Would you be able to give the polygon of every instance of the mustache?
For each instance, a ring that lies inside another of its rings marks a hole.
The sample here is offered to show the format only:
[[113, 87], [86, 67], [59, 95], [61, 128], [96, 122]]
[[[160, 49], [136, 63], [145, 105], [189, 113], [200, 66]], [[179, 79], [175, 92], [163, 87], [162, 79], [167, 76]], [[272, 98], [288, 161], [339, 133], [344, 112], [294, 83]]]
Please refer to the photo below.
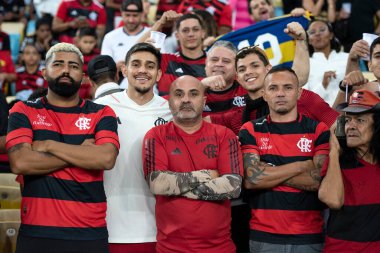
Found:
[[189, 103], [182, 103], [179, 108], [180, 110], [185, 109], [189, 109], [194, 110], [193, 106]]
[[69, 78], [72, 84], [73, 83], [76, 81], [69, 75], [67, 74], [63, 74], [61, 75], [55, 79], [56, 83], [59, 83], [59, 80], [62, 78]]

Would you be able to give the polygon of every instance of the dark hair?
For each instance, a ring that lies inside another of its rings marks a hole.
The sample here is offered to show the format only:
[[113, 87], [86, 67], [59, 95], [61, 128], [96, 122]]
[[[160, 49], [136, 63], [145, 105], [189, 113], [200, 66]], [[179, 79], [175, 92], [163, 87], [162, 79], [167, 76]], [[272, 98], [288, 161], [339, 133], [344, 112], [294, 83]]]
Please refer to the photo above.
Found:
[[[374, 158], [377, 164], [378, 163], [380, 162], [380, 111], [374, 111], [373, 114], [373, 135], [369, 143], [369, 148], [368, 152], [373, 155]], [[339, 158], [341, 162], [350, 167], [357, 166], [359, 163], [358, 158], [359, 160], [358, 154], [356, 149], [354, 148], [347, 147], [347, 144], [340, 148], [342, 148], [342, 152]]]
[[216, 37], [218, 34], [217, 27], [218, 27], [216, 22], [214, 18], [208, 11], [204, 10], [195, 9], [193, 12], [197, 15], [200, 16], [204, 24], [207, 24], [206, 28], [205, 26], [206, 33], [206, 37], [209, 36], [211, 36]]
[[279, 65], [277, 66], [276, 66], [272, 68], [269, 71], [266, 75], [264, 79], [265, 80], [266, 80], [268, 76], [274, 74], [274, 73], [283, 72], [288, 72], [292, 74], [296, 77], [296, 78], [298, 82], [298, 77], [294, 70], [292, 68], [284, 66]]
[[[341, 44], [338, 38], [335, 36], [334, 31], [332, 25], [328, 22], [323, 20], [317, 19], [315, 19], [309, 24], [308, 29], [313, 23], [317, 22], [321, 22], [324, 23], [327, 27], [329, 32], [333, 35], [332, 39], [330, 41], [330, 46], [331, 50], [335, 50], [336, 52], [340, 52], [341, 50]], [[309, 55], [310, 57], [314, 53], [314, 49], [310, 43], [308, 43]], [[309, 37], [308, 33], [306, 33], [307, 37], [307, 41], [309, 42]]]
[[121, 6], [121, 11], [128, 11], [128, 6], [131, 5], [136, 5], [137, 9], [138, 10], [132, 12], [136, 12], [141, 12], [139, 13], [143, 12], [143, 5], [142, 0], [123, 0]]
[[23, 53], [26, 47], [29, 46], [30, 46], [36, 49], [36, 50], [39, 54], [39, 51], [35, 43], [29, 42], [29, 41], [21, 45], [19, 52], [19, 53]]
[[237, 70], [237, 63], [239, 59], [243, 59], [249, 55], [252, 54], [256, 54], [263, 63], [265, 67], [266, 66], [270, 64], [266, 54], [264, 50], [263, 50], [257, 46], [248, 46], [250, 47], [245, 47], [239, 50], [236, 55], [235, 62], [235, 67]]
[[36, 30], [39, 29], [40, 26], [44, 25], [48, 25], [51, 30], [52, 24], [52, 17], [50, 16], [44, 16], [41, 18], [37, 19], [36, 24], [35, 23]]
[[[251, 4], [252, 0], [249, 0], [248, 3], [248, 11], [251, 16], [252, 12], [252, 11], [250, 7], [250, 2]], [[269, 0], [265, 0], [268, 5], [272, 5], [271, 1]]]
[[188, 19], [194, 19], [198, 20], [199, 23], [202, 29], [205, 29], [204, 23], [203, 22], [201, 18], [201, 17], [196, 14], [190, 13], [189, 13], [182, 15], [176, 22], [176, 29], [178, 32], [181, 22]]
[[96, 40], [97, 38], [97, 36], [95, 28], [87, 27], [83, 27], [79, 29], [78, 30], [77, 35], [80, 39], [81, 38], [85, 36], [91, 36], [95, 38]]
[[148, 43], [136, 43], [127, 53], [125, 59], [125, 64], [128, 65], [129, 60], [132, 54], [136, 53], [137, 52], [149, 52], [153, 54], [156, 57], [157, 61], [157, 65], [158, 69], [160, 69], [161, 61], [161, 53], [152, 45]]
[[380, 37], [377, 37], [372, 43], [370, 46], [370, 59], [372, 59], [372, 56], [374, 49], [378, 43], [379, 45], [380, 43]]

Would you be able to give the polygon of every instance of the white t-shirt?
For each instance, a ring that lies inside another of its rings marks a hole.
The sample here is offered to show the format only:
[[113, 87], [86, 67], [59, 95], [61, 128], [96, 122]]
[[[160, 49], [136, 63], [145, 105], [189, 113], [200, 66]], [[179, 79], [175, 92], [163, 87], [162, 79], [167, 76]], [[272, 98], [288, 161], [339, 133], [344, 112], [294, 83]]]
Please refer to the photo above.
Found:
[[[133, 45], [135, 45], [138, 39], [146, 32], [151, 28], [145, 27], [138, 33], [134, 35], [130, 35], [123, 30], [123, 27], [120, 27], [106, 34], [103, 40], [101, 50], [101, 55], [107, 55], [111, 56], [116, 63], [120, 61], [124, 61], [127, 53]], [[121, 88], [128, 88], [128, 82], [125, 77], [120, 85]]]
[[[320, 52], [314, 52], [310, 60], [310, 72], [308, 81], [303, 88], [310, 90], [316, 93], [322, 97], [330, 106], [332, 106], [339, 90], [339, 82], [343, 80], [345, 73], [347, 63], [348, 55], [347, 53], [341, 52], [338, 53], [334, 50], [332, 50], [328, 58], [325, 57], [324, 53]], [[324, 88], [322, 84], [324, 73], [328, 71], [336, 71], [336, 79], [332, 78], [329, 83], [326, 89]]]
[[118, 118], [118, 132], [120, 144], [120, 151], [113, 169], [104, 173], [104, 183], [107, 200], [107, 214], [106, 218], [109, 235], [109, 243], [132, 243], [155, 242], [156, 238], [155, 205], [155, 197], [150, 191], [147, 183], [144, 178], [142, 162], [142, 149], [143, 139], [147, 131], [156, 125], [162, 124], [173, 119], [167, 102], [164, 98], [155, 95], [151, 101], [144, 105], [138, 105], [128, 97], [126, 90], [102, 97], [94, 102], [110, 106], [115, 112]]

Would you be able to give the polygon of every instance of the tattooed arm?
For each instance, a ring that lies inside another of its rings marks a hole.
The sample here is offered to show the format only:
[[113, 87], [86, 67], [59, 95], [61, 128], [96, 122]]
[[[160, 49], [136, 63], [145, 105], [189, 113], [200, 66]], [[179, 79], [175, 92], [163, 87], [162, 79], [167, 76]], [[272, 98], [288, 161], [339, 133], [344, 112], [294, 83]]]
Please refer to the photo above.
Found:
[[201, 170], [187, 173], [183, 173], [168, 171], [154, 171], [149, 174], [147, 179], [151, 192], [156, 195], [175, 196], [179, 196], [184, 194], [194, 189], [203, 183], [208, 182], [214, 178], [218, 175], [216, 171], [212, 170]]
[[183, 195], [186, 197], [194, 199], [198, 199], [212, 201], [218, 201], [236, 198], [239, 197], [241, 191], [242, 177], [236, 174], [226, 174], [214, 179], [213, 179], [208, 182], [201, 184], [197, 187]]
[[264, 162], [260, 161], [260, 157], [258, 154], [250, 153], [246, 153], [243, 155], [244, 163], [244, 171], [245, 175], [244, 182], [244, 186], [248, 189], [265, 189], [272, 188], [281, 184], [285, 181], [295, 176], [302, 174], [306, 169], [305, 162], [296, 162], [289, 164], [278, 166], [271, 166]]
[[13, 173], [23, 175], [35, 175], [48, 174], [55, 171], [63, 168], [69, 166], [66, 162], [56, 157], [44, 152], [33, 151], [31, 145], [28, 143], [21, 143], [13, 146], [8, 150], [8, 155], [11, 169]]
[[235, 174], [227, 174], [219, 177], [216, 171], [212, 170], [203, 170], [199, 171], [195, 171], [188, 173], [179, 173], [168, 171], [155, 171], [151, 173], [148, 178], [148, 182], [151, 192], [156, 195], [175, 196], [181, 196], [193, 199], [198, 199], [214, 201], [230, 199], [238, 197], [240, 193], [242, 180], [240, 176]]
[[321, 169], [326, 158], [326, 155], [315, 155], [312, 162], [310, 159], [309, 161], [305, 161], [307, 165], [307, 170], [301, 174], [293, 177], [289, 179], [284, 182], [284, 185], [290, 186], [301, 190], [310, 191], [316, 191], [319, 189], [321, 178], [320, 174], [321, 170]]

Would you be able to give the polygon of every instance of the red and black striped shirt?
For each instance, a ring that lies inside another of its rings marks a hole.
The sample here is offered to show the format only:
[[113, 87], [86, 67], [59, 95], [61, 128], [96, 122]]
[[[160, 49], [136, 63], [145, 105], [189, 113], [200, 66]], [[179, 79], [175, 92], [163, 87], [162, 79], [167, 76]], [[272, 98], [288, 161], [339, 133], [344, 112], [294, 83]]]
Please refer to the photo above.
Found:
[[[46, 175], [24, 175], [24, 189], [22, 193], [22, 199], [21, 216], [22, 222], [19, 233], [26, 236], [73, 240], [93, 240], [107, 238], [108, 234], [105, 221], [106, 211], [106, 198], [103, 185], [103, 170], [92, 171], [76, 167], [67, 167]], [[21, 143], [30, 143], [37, 141], [52, 140], [74, 145], [80, 145], [87, 139], [94, 139], [96, 144], [112, 143], [119, 149], [119, 144], [117, 132], [117, 122], [115, 114], [110, 107], [96, 104], [90, 101], [80, 99], [77, 106], [67, 108], [54, 106], [48, 103], [45, 97], [35, 101], [19, 102], [12, 108], [10, 112], [6, 145], [7, 149]]]
[[[256, 241], [278, 244], [314, 244], [323, 242], [323, 219], [321, 213], [325, 206], [319, 201], [317, 192], [304, 191], [291, 187], [283, 185], [279, 185], [270, 189], [251, 191], [250, 199], [251, 215], [252, 215], [250, 223], [251, 233], [251, 238]], [[312, 160], [315, 155], [328, 154], [329, 150], [329, 129], [324, 123], [320, 123], [304, 116], [298, 115], [297, 119], [293, 122], [281, 123], [272, 122], [269, 116], [245, 123], [239, 133], [239, 137], [241, 144], [243, 154], [248, 153], [252, 153], [260, 155], [260, 160], [264, 162], [279, 166], [299, 161]]]
[[208, 11], [214, 18], [218, 26], [223, 26], [232, 27], [232, 10], [230, 6], [226, 0], [212, 0], [208, 1], [200, 0], [184, 0], [178, 8], [177, 13], [186, 13], [191, 12], [196, 9]]
[[[370, 164], [360, 158], [356, 162], [350, 161], [346, 161], [341, 158], [340, 162], [344, 186], [344, 203], [340, 210], [330, 210], [330, 215], [327, 227], [327, 235], [323, 252], [326, 253], [338, 253], [342, 252], [347, 253], [366, 252], [371, 253], [380, 252], [380, 231], [379, 227], [380, 223], [380, 164]], [[323, 171], [327, 169], [328, 164], [326, 161]]]
[[200, 80], [206, 77], [205, 68], [206, 52], [200, 57], [196, 59], [192, 59], [185, 56], [180, 52], [178, 52], [174, 54], [162, 54], [161, 68], [162, 72], [162, 76], [158, 84], [158, 89], [161, 96], [169, 93], [171, 83], [181, 76], [186, 75], [190, 75], [199, 79]]
[[34, 73], [28, 73], [26, 68], [27, 67], [23, 66], [16, 69], [17, 78], [16, 85], [16, 92], [18, 92], [24, 90], [28, 90], [30, 89], [35, 90], [38, 88], [43, 87], [47, 88], [47, 82], [43, 77], [41, 71], [41, 67], [38, 67]]

